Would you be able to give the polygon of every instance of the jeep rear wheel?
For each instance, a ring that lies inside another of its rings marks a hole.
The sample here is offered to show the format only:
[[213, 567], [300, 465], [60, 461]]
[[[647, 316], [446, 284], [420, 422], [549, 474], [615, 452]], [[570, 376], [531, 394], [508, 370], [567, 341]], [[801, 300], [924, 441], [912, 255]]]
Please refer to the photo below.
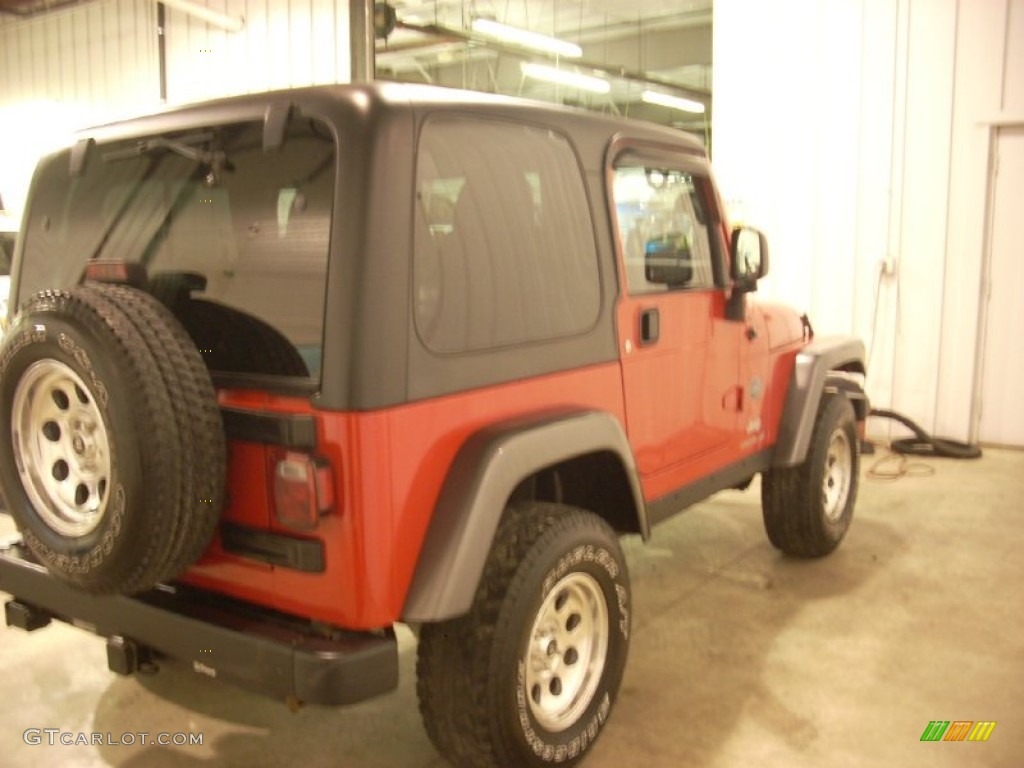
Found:
[[44, 292], [29, 299], [5, 337], [0, 352], [0, 479], [10, 510], [30, 550], [58, 578], [93, 593], [138, 592], [177, 575], [203, 552], [212, 536], [222, 505], [225, 468], [224, 437], [215, 392], [199, 353], [169, 312], [152, 297], [128, 287], [91, 284], [65, 292]]
[[803, 557], [819, 557], [832, 552], [840, 543], [851, 523], [857, 494], [859, 471], [859, 458], [855, 417], [852, 406], [846, 397], [838, 394], [823, 394], [805, 461], [798, 466], [772, 469], [764, 474], [762, 485], [762, 505], [765, 529], [772, 544], [787, 554]]
[[421, 627], [417, 673], [420, 706], [427, 731], [438, 750], [457, 767], [534, 768], [551, 764], [572, 765], [581, 760], [603, 728], [619, 688], [628, 650], [630, 590], [625, 562], [614, 531], [597, 515], [561, 505], [540, 502], [509, 508], [498, 532], [470, 613], [446, 622]]

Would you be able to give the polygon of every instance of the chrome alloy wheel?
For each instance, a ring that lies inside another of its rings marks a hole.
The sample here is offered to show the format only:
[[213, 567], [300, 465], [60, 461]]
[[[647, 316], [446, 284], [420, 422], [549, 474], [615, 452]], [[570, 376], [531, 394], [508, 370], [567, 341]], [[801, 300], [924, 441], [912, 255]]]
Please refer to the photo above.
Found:
[[78, 537], [88, 534], [100, 524], [106, 508], [111, 471], [110, 443], [101, 413], [87, 387], [75, 371], [58, 360], [44, 359], [35, 362], [25, 371], [17, 385], [12, 404], [12, 434], [18, 470], [22, 484], [40, 519], [57, 534], [67, 537]]
[[546, 597], [533, 624], [525, 657], [526, 679], [526, 693], [532, 714], [539, 724], [551, 732], [560, 732], [574, 724], [589, 706], [600, 683], [607, 656], [610, 630], [608, 607], [603, 593], [597, 581], [588, 574], [576, 571], [562, 578]]
[[846, 506], [851, 485], [853, 465], [853, 449], [846, 431], [838, 427], [830, 437], [825, 461], [822, 491], [824, 513], [828, 521], [834, 523], [841, 518]]

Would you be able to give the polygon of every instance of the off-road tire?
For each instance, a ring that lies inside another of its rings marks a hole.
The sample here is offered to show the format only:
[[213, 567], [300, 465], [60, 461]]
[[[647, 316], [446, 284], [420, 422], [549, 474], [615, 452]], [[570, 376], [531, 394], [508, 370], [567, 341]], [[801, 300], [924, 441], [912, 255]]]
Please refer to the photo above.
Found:
[[67, 291], [47, 291], [31, 297], [22, 308], [0, 347], [0, 479], [12, 514], [30, 551], [58, 578], [90, 593], [136, 593], [175, 576], [200, 556], [211, 539], [223, 505], [226, 457], [223, 427], [211, 379], [194, 344], [166, 308], [150, 296], [130, 287], [90, 283]]
[[859, 468], [858, 438], [853, 407], [847, 398], [840, 394], [825, 393], [822, 397], [804, 463], [793, 467], [772, 469], [764, 474], [762, 482], [762, 505], [764, 524], [769, 539], [774, 546], [787, 554], [800, 557], [819, 557], [829, 554], [839, 545], [851, 524], [858, 490]]
[[627, 656], [630, 625], [630, 591], [627, 569], [616, 535], [606, 522], [592, 513], [554, 503], [534, 502], [510, 506], [500, 524], [470, 612], [463, 617], [421, 627], [417, 669], [420, 707], [427, 733], [438, 750], [457, 768], [536, 768], [553, 764], [570, 766], [582, 759], [602, 730], [617, 694]]

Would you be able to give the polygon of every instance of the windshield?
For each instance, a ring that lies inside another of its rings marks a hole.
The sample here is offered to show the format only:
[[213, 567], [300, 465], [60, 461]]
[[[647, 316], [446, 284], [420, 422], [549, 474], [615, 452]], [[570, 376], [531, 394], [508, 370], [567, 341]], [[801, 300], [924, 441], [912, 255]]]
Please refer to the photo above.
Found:
[[202, 350], [215, 349], [205, 360], [214, 373], [319, 377], [335, 162], [335, 146], [327, 130], [314, 121], [292, 120], [282, 148], [266, 153], [262, 147], [262, 122], [243, 123], [93, 146], [81, 176], [71, 178], [67, 151], [50, 158], [40, 167], [26, 224], [19, 296], [22, 300], [38, 290], [73, 286], [83, 279], [88, 262], [98, 259], [142, 264], [147, 278], [146, 288], [171, 308]]

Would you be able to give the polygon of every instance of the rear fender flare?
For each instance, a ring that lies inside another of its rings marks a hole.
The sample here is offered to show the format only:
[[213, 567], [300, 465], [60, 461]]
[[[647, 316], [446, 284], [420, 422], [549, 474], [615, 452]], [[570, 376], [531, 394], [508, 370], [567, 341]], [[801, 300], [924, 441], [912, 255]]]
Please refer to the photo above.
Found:
[[497, 528], [511, 494], [524, 480], [563, 461], [596, 452], [610, 452], [621, 462], [629, 483], [637, 517], [637, 530], [647, 539], [650, 527], [632, 452], [620, 422], [607, 412], [579, 411], [522, 419], [491, 426], [472, 435], [458, 451], [441, 492], [425, 538], [402, 613], [403, 622], [439, 621], [462, 615], [470, 609]]

